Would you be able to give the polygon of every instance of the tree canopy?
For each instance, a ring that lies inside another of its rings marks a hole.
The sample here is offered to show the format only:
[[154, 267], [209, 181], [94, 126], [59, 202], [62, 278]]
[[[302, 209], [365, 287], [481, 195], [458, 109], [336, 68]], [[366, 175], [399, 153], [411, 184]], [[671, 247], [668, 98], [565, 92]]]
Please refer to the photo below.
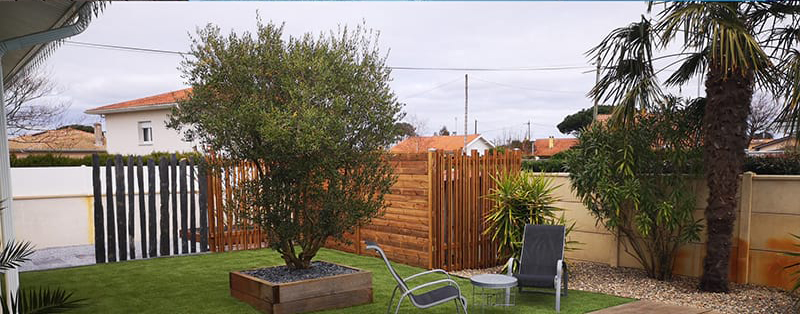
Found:
[[[566, 116], [557, 126], [559, 131], [564, 134], [577, 134], [581, 130], [591, 124], [593, 117], [593, 108], [586, 108], [588, 109], [583, 109], [573, 114]], [[598, 114], [610, 114], [615, 106], [608, 105], [598, 105]]]
[[344, 240], [343, 234], [369, 222], [385, 206], [384, 197], [395, 180], [391, 166], [384, 162], [384, 149], [397, 138], [396, 124], [402, 117], [402, 106], [389, 86], [390, 69], [385, 66], [385, 57], [378, 49], [377, 34], [362, 25], [352, 28], [346, 27], [316, 36], [308, 33], [300, 37], [283, 35], [283, 26], [259, 21], [256, 33], [222, 35], [218, 26], [208, 25], [192, 36], [191, 57], [181, 63], [182, 75], [193, 88], [190, 97], [173, 110], [169, 126], [183, 131], [188, 140], [199, 140], [211, 150], [228, 159], [246, 161], [256, 165], [257, 177], [244, 183], [235, 192], [235, 200], [228, 208], [261, 226], [266, 232], [271, 247], [280, 253], [290, 269], [308, 268], [313, 257], [329, 237]]

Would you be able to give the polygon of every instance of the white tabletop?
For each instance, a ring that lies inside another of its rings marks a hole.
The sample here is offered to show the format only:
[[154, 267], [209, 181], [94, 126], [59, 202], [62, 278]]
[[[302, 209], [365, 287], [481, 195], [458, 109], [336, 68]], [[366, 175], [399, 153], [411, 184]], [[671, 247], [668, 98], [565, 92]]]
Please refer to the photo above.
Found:
[[489, 288], [509, 288], [517, 286], [517, 279], [514, 277], [505, 275], [497, 274], [483, 274], [479, 275], [471, 276], [470, 280], [473, 285], [478, 287]]

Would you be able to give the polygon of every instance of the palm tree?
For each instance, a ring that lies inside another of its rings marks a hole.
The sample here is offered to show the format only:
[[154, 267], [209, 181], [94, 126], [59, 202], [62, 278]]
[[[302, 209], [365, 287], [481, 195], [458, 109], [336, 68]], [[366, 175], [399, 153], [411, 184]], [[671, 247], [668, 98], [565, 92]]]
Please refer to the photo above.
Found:
[[[706, 96], [702, 126], [706, 178], [709, 189], [708, 205], [704, 213], [708, 232], [707, 249], [700, 285], [701, 290], [715, 292], [728, 292], [728, 278], [733, 226], [735, 221], [736, 193], [747, 144], [746, 129], [753, 91], [757, 88], [769, 92], [784, 105], [779, 120], [788, 122], [786, 128], [793, 134], [799, 134], [800, 110], [800, 53], [796, 48], [800, 38], [800, 6], [797, 2], [779, 3], [702, 3], [671, 2], [660, 4], [649, 4], [647, 10], [649, 17], [643, 15], [641, 20], [614, 30], [597, 46], [588, 52], [592, 59], [601, 60], [601, 78], [588, 94], [602, 101], [617, 104], [611, 122], [622, 128], [632, 122], [636, 111], [646, 111], [656, 105], [664, 96], [657, 76], [664, 71], [672, 71], [663, 84], [673, 87], [685, 86], [692, 78], [704, 75]], [[665, 60], [668, 65], [657, 70], [654, 64]], [[678, 48], [679, 52], [670, 54], [664, 52]], [[665, 55], [653, 56], [657, 51]]]

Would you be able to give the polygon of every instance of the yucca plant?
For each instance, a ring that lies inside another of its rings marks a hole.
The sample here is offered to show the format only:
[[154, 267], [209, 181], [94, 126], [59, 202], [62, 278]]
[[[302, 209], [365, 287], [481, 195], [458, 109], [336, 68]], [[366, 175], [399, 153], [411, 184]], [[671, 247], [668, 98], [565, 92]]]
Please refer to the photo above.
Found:
[[[505, 173], [492, 177], [497, 186], [485, 197], [492, 200], [495, 204], [486, 218], [488, 226], [484, 233], [491, 235], [493, 241], [498, 242], [498, 254], [502, 257], [512, 257], [519, 258], [525, 224], [543, 224], [566, 225], [567, 221], [563, 215], [557, 216], [557, 212], [564, 210], [553, 205], [560, 200], [552, 194], [561, 185], [553, 185], [552, 179], [543, 175], [524, 171], [516, 174]], [[573, 229], [574, 223], [567, 227], [567, 233]], [[576, 241], [568, 241], [568, 244], [575, 245]]]

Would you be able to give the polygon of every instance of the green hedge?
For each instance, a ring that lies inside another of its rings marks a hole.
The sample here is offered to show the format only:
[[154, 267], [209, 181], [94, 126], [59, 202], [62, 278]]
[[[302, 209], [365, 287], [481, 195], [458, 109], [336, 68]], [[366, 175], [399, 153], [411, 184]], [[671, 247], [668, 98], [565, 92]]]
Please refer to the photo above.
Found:
[[[800, 175], [800, 154], [786, 154], [782, 155], [762, 156], [747, 156], [743, 166], [743, 172], [751, 171], [757, 174], [768, 175], [766, 174], [777, 175]], [[550, 159], [539, 160], [527, 159], [523, 159], [522, 166], [523, 170], [538, 172], [568, 172], [563, 157], [558, 155]]]
[[[51, 154], [41, 155], [32, 155], [22, 158], [18, 158], [12, 154], [11, 159], [11, 167], [54, 167], [77, 166], [92, 166], [92, 155], [81, 158], [72, 158], [61, 156], [56, 156]], [[141, 156], [145, 161], [149, 159], [157, 160], [161, 157], [167, 157], [172, 155], [172, 153], [162, 152], [153, 152], [153, 153]], [[178, 159], [193, 157], [198, 158], [203, 156], [199, 153], [175, 153]], [[114, 158], [114, 155], [103, 153], [99, 154], [100, 160], [100, 165], [105, 164], [108, 158]], [[126, 155], [122, 157], [126, 160], [130, 155]], [[138, 159], [139, 155], [131, 155]]]
[[748, 156], [745, 161], [744, 166], [744, 171], [750, 171], [759, 174], [793, 175], [800, 175], [800, 154], [784, 154], [786, 155], [762, 156]]

